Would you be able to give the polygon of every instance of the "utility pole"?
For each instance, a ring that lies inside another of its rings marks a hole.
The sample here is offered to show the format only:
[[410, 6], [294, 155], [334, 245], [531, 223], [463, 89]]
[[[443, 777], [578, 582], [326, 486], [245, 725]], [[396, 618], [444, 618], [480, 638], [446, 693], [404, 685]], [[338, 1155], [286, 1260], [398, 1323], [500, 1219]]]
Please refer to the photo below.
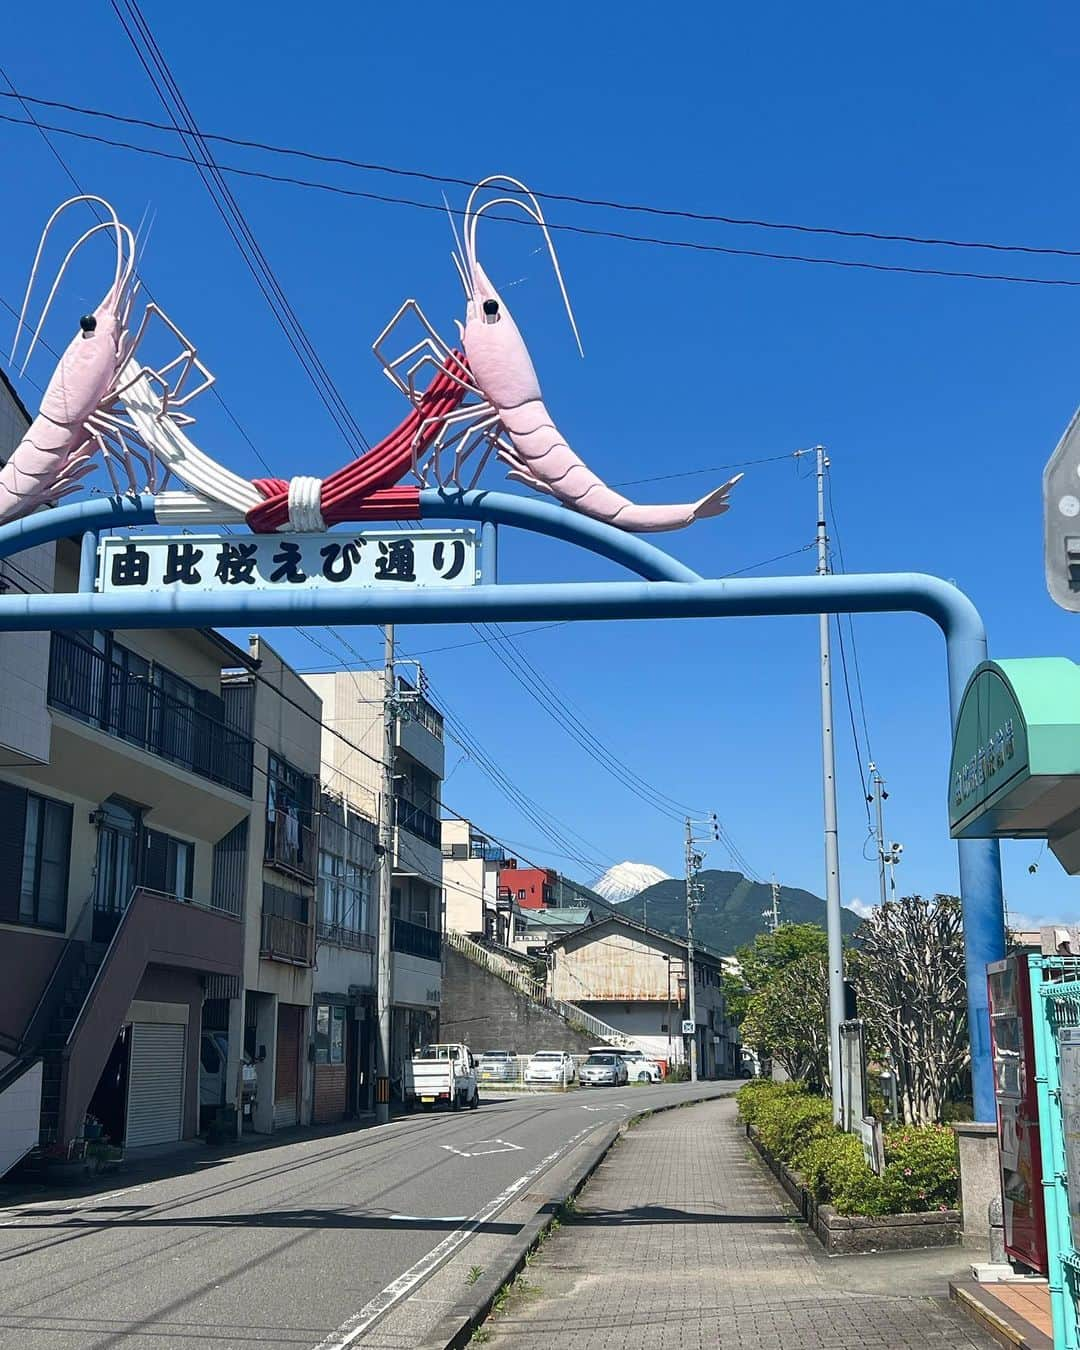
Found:
[[[842, 1118], [842, 1097], [840, 1039], [840, 1028], [845, 1013], [837, 814], [831, 680], [830, 619], [826, 612], [819, 616], [821, 715], [822, 727], [822, 768], [823, 778], [829, 1002], [830, 1072], [834, 1124], [840, 1125]], [[825, 508], [824, 479], [829, 463], [824, 447], [816, 446], [817, 526], [817, 574], [824, 577], [829, 571]]]
[[397, 703], [394, 625], [386, 624], [385, 631], [384, 683], [383, 692], [383, 739], [382, 750], [379, 831], [381, 849], [378, 898], [377, 1028], [376, 1047], [376, 1122], [383, 1125], [389, 1121], [390, 1091], [391, 986], [391, 902], [394, 828], [393, 767]]
[[698, 1079], [698, 1068], [694, 966], [693, 915], [701, 903], [696, 878], [700, 865], [700, 855], [696, 854], [691, 817], [687, 817], [685, 823], [685, 873], [686, 899], [688, 1020], [695, 1026], [690, 1038], [689, 1054], [690, 1064], [690, 1081], [696, 1083]]
[[[879, 868], [879, 882], [880, 904], [884, 905], [889, 897], [888, 893], [890, 889], [895, 897], [895, 865], [901, 861], [904, 846], [900, 843], [890, 842], [886, 847], [884, 826], [883, 803], [889, 795], [885, 789], [885, 781], [881, 776], [874, 761], [868, 764], [873, 791], [868, 797], [868, 801], [874, 802], [876, 807], [876, 834]], [[887, 866], [889, 870], [889, 887], [886, 883], [886, 870]]]
[[771, 882], [771, 903], [769, 908], [762, 912], [762, 916], [766, 919], [768, 929], [770, 933], [775, 933], [780, 924], [779, 915], [779, 897], [780, 887], [774, 875]]

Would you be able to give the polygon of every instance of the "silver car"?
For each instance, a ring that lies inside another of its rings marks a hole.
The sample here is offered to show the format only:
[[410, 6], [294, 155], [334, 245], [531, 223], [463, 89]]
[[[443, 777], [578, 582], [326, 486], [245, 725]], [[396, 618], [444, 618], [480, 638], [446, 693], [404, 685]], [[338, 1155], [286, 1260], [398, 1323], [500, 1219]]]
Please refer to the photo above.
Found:
[[626, 1065], [620, 1057], [614, 1054], [591, 1054], [579, 1068], [579, 1080], [582, 1087], [603, 1085], [616, 1086], [625, 1084], [629, 1081]]
[[491, 1083], [516, 1081], [518, 1076], [518, 1065], [517, 1056], [512, 1052], [505, 1049], [486, 1052], [480, 1056], [478, 1063], [478, 1077], [481, 1082]]

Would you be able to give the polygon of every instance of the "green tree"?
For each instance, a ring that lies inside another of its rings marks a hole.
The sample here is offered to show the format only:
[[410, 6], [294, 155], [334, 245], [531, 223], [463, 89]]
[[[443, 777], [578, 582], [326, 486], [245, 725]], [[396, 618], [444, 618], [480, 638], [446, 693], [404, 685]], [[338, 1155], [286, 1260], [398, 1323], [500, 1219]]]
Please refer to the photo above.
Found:
[[759, 988], [749, 995], [741, 1030], [743, 1042], [779, 1064], [792, 1079], [805, 1081], [812, 1089], [827, 1090], [829, 1085], [828, 984], [827, 961], [823, 954], [811, 953], [800, 957], [774, 970]]
[[739, 974], [729, 973], [723, 978], [728, 1014], [738, 1023], [745, 1017], [750, 999], [784, 969], [809, 956], [825, 957], [827, 953], [826, 932], [815, 923], [780, 924], [774, 932], [759, 934], [753, 942], [738, 949], [735, 954], [740, 966]]

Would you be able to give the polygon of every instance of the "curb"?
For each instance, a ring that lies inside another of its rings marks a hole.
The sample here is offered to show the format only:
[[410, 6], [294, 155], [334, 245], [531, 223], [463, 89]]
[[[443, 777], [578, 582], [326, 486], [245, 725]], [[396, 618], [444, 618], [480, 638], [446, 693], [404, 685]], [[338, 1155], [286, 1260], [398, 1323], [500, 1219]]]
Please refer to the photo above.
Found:
[[600, 1142], [592, 1147], [570, 1185], [551, 1195], [533, 1217], [523, 1225], [522, 1230], [501, 1249], [493, 1269], [485, 1273], [473, 1288], [469, 1298], [460, 1302], [439, 1320], [414, 1350], [459, 1350], [469, 1342], [473, 1334], [485, 1321], [499, 1292], [514, 1280], [525, 1266], [527, 1258], [538, 1246], [565, 1205], [580, 1192], [619, 1139], [638, 1123], [651, 1116], [710, 1101], [722, 1101], [728, 1099], [722, 1094], [712, 1094], [642, 1109], [618, 1126], [609, 1126]]

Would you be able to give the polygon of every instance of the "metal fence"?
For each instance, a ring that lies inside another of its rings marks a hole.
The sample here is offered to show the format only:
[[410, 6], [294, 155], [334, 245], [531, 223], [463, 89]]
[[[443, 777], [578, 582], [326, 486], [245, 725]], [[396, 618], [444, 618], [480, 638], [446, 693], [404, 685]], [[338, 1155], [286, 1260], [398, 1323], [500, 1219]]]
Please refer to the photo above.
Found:
[[1080, 1289], [1080, 1071], [1080, 959], [1065, 957], [1030, 957], [1029, 964], [1046, 1226], [1049, 1286], [1055, 1350], [1076, 1350], [1080, 1342], [1077, 1306]]
[[136, 676], [101, 653], [64, 634], [54, 632], [51, 645], [48, 692], [49, 705], [199, 775], [250, 797], [252, 791], [253, 741], [214, 716], [164, 692], [144, 676]]

